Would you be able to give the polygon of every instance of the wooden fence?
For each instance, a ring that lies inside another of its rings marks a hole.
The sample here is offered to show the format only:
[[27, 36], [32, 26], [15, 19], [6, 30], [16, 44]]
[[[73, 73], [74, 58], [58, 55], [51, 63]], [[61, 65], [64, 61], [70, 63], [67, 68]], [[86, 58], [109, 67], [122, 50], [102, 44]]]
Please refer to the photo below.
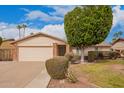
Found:
[[14, 49], [0, 49], [0, 61], [13, 61], [13, 53]]

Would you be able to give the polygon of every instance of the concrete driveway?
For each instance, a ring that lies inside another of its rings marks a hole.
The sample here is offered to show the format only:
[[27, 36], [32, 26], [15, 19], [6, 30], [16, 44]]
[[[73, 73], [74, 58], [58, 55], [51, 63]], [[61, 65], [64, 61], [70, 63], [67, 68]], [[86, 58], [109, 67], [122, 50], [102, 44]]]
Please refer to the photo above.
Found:
[[47, 85], [49, 82], [50, 78], [46, 71], [45, 67], [45, 63], [43, 62], [0, 62], [0, 88], [21, 88], [26, 87], [26, 88], [30, 87], [28, 88], [35, 87], [33, 88], [47, 87]]

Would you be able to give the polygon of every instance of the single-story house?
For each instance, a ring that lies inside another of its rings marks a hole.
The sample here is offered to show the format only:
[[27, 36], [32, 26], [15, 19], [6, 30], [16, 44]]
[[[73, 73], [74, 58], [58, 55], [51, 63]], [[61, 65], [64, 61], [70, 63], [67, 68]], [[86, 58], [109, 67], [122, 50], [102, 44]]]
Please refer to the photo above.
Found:
[[[102, 51], [111, 51], [111, 44], [104, 42], [101, 43], [93, 46], [91, 46], [84, 48], [84, 56], [88, 56], [88, 51], [97, 51], [95, 50]], [[76, 48], [72, 48], [73, 53], [76, 53]]]
[[124, 56], [124, 39], [122, 38], [120, 38], [116, 40], [112, 43], [112, 47], [110, 47], [114, 50], [112, 51], [116, 51], [120, 52], [121, 56]]
[[14, 39], [5, 39], [7, 40], [3, 40], [1, 45], [0, 46], [0, 61], [12, 61], [13, 59], [13, 52], [15, 49], [15, 47], [10, 43], [14, 41]]
[[55, 56], [63, 56], [65, 53], [70, 51], [70, 48], [68, 44], [63, 40], [59, 38], [45, 34], [40, 32], [41, 33], [34, 34], [23, 38], [15, 41], [10, 44], [13, 44], [15, 48], [14, 55], [14, 60], [19, 61], [44, 61]]
[[11, 43], [15, 40], [13, 39], [5, 39], [7, 40], [3, 40], [1, 46], [0, 44], [0, 49], [14, 49], [14, 47]]

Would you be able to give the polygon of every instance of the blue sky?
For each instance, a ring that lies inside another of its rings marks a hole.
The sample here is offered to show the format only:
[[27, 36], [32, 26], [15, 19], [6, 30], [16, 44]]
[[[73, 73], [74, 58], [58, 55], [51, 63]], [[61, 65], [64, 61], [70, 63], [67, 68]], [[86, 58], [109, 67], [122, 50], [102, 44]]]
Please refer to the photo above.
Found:
[[[64, 26], [64, 15], [68, 12], [75, 8], [77, 6], [70, 6], [72, 5], [64, 6], [60, 5], [56, 6], [51, 6], [31, 5], [16, 5], [18, 6], [11, 5], [7, 6], [3, 5], [3, 7], [1, 4], [0, 9], [0, 36], [4, 37], [5, 38], [13, 38], [17, 39], [18, 37], [18, 31], [16, 28], [17, 25], [23, 23], [28, 25], [28, 27], [26, 30], [26, 35], [28, 35], [33, 32], [33, 33], [42, 32], [59, 37], [60, 38], [65, 39]], [[113, 14], [113, 24], [109, 34], [107, 38], [106, 39], [107, 42], [110, 42], [112, 39], [114, 33], [118, 31], [124, 31], [124, 6], [112, 6]], [[124, 37], [124, 35], [120, 36], [123, 37]]]

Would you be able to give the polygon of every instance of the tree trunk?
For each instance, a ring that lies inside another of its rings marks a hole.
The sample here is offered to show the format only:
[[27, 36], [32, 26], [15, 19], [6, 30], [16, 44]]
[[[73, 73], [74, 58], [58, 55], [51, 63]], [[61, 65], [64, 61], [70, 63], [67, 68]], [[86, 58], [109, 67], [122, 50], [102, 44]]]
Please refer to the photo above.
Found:
[[84, 47], [82, 47], [81, 50], [81, 62], [84, 63]]
[[23, 37], [25, 37], [25, 27], [24, 30]]
[[98, 59], [98, 47], [96, 45], [95, 49], [96, 55], [96, 59]]
[[79, 55], [79, 47], [76, 47], [76, 54]]
[[19, 40], [21, 36], [20, 35], [20, 29], [19, 32]]

